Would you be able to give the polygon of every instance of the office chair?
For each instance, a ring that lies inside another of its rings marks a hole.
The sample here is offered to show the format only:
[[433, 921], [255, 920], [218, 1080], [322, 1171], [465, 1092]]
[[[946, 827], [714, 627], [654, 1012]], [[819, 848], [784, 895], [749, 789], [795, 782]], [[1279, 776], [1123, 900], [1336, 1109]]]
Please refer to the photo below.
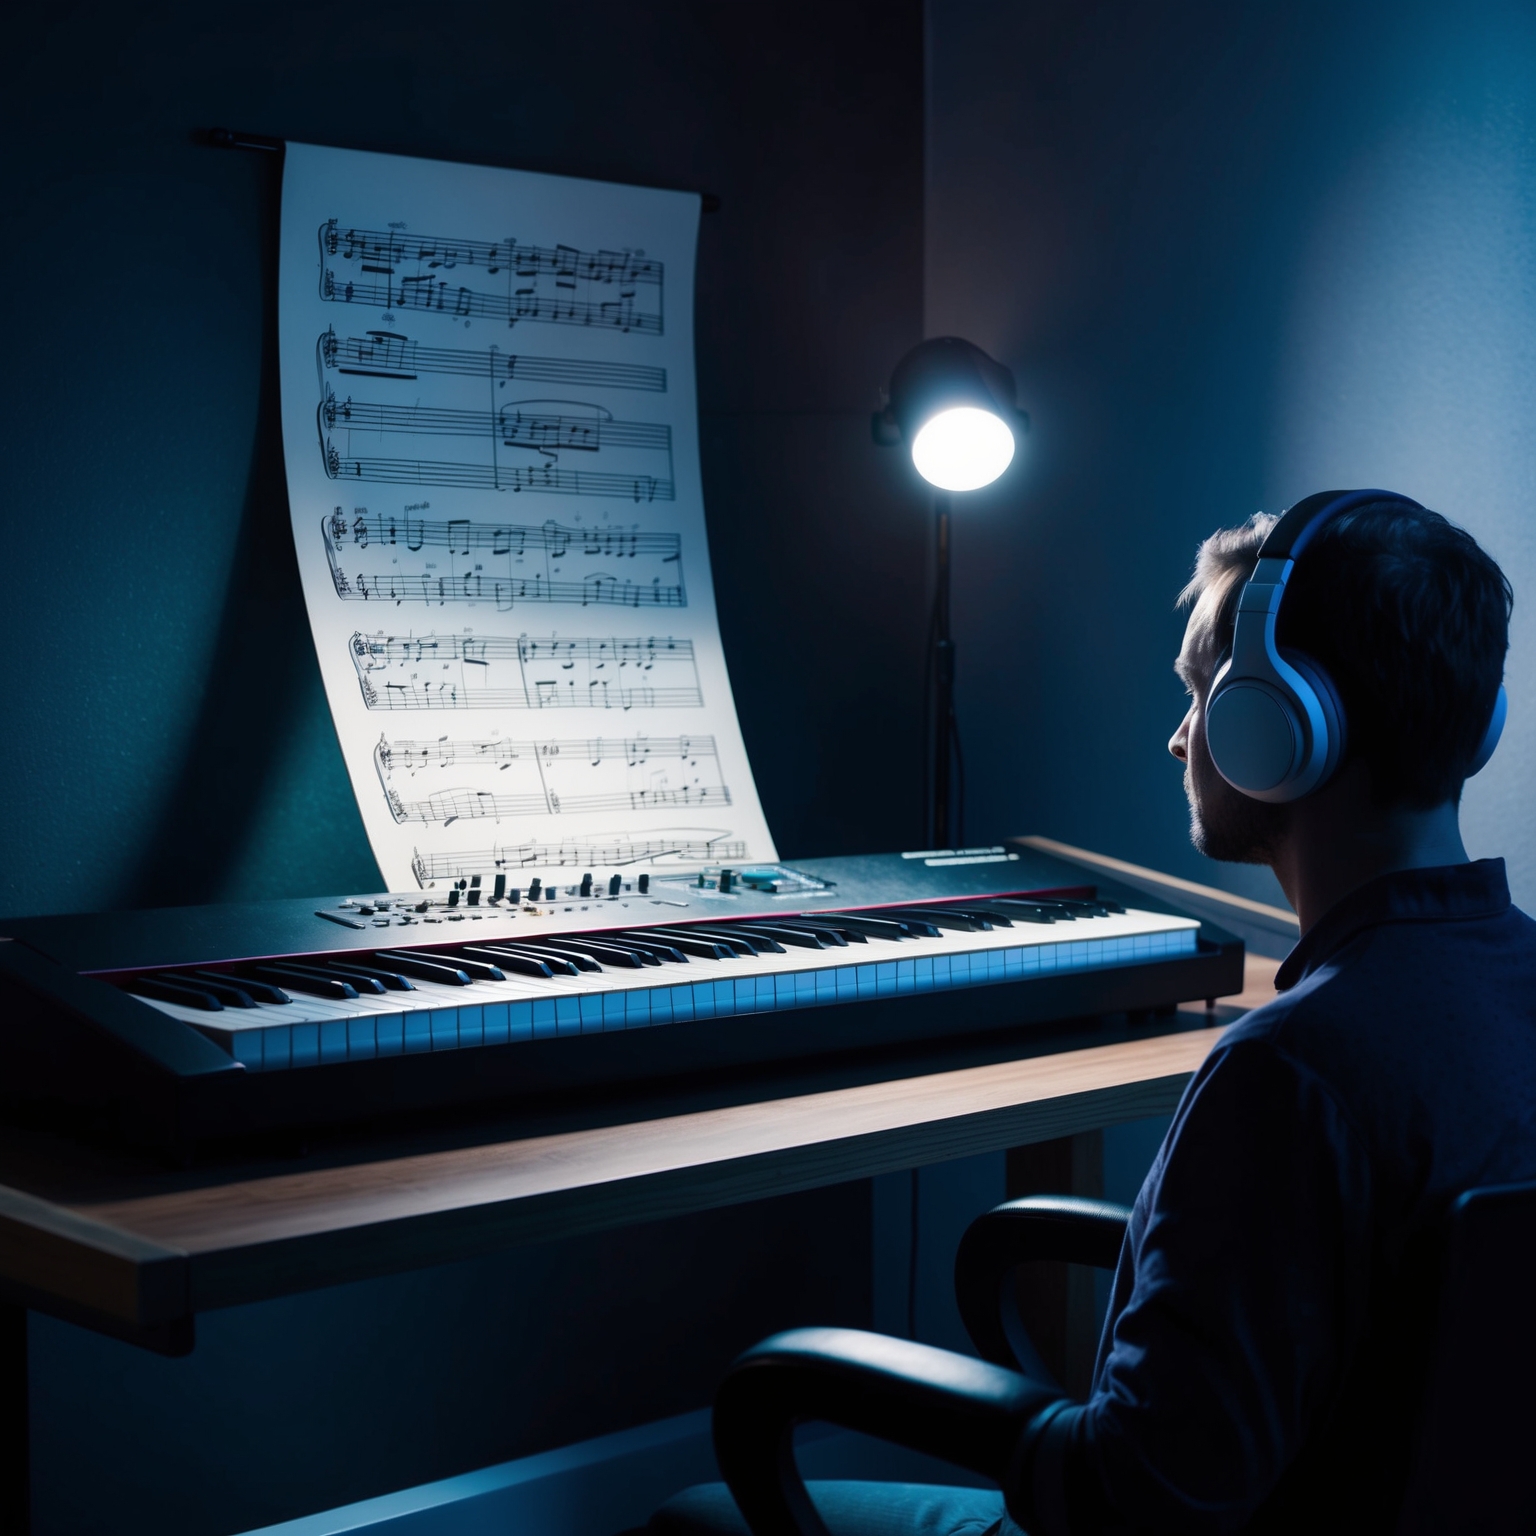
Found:
[[[981, 1360], [918, 1343], [845, 1328], [806, 1328], [775, 1335], [741, 1356], [722, 1383], [714, 1411], [714, 1438], [720, 1469], [754, 1536], [827, 1536], [794, 1463], [794, 1425], [819, 1420], [869, 1434], [999, 1480], [1040, 1391], [1017, 1366], [1040, 1367], [1014, 1305], [1013, 1272], [1021, 1263], [1050, 1260], [1114, 1268], [1130, 1212], [1124, 1207], [1068, 1197], [1034, 1196], [1001, 1205], [972, 1223], [956, 1259], [956, 1301]], [[1530, 1449], [1536, 1442], [1536, 1331], [1527, 1326], [1518, 1297], [1530, 1294], [1536, 1271], [1536, 1182], [1468, 1191], [1455, 1201], [1446, 1218], [1438, 1322], [1408, 1493], [1398, 1523], [1399, 1536], [1455, 1531], [1499, 1533], [1536, 1530], [1536, 1480]]]

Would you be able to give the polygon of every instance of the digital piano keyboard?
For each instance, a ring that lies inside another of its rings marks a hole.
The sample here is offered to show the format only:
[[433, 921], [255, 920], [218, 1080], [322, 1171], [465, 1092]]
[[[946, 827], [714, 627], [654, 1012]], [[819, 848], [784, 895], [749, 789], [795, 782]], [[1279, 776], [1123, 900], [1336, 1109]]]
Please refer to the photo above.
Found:
[[631, 1090], [780, 1063], [973, 1039], [1091, 1015], [1168, 1013], [1177, 1002], [1240, 991], [1244, 946], [1229, 933], [1053, 857], [1021, 846], [838, 859], [677, 874], [524, 872], [428, 892], [0, 921], [0, 1098], [35, 1115], [62, 1106], [108, 1116], [136, 1138], [182, 1147], [222, 1137], [386, 1117], [467, 1104], [535, 1105], [563, 1095]]

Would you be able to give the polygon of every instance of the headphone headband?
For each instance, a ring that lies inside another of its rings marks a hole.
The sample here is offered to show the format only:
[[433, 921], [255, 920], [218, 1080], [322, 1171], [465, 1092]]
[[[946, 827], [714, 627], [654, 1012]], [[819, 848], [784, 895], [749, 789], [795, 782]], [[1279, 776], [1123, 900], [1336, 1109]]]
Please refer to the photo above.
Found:
[[1285, 511], [1263, 542], [1258, 558], [1297, 559], [1319, 531], [1335, 517], [1361, 506], [1383, 501], [1402, 504], [1417, 510], [1423, 510], [1419, 503], [1397, 493], [1371, 489], [1327, 491], [1308, 496]]
[[[1302, 798], [1328, 781], [1343, 755], [1346, 723], [1341, 700], [1323, 668], [1311, 658], [1277, 645], [1277, 620], [1287, 584], [1295, 563], [1320, 530], [1333, 519], [1359, 507], [1383, 502], [1422, 512], [1420, 504], [1401, 494], [1373, 489], [1327, 491], [1308, 496], [1285, 511], [1264, 540], [1253, 572], [1239, 595], [1229, 658], [1216, 674], [1206, 706], [1206, 737], [1212, 760], [1221, 776], [1247, 797], [1280, 804]], [[1475, 774], [1486, 763], [1499, 739], [1507, 710], [1507, 696], [1501, 684], [1489, 725], [1468, 774]]]

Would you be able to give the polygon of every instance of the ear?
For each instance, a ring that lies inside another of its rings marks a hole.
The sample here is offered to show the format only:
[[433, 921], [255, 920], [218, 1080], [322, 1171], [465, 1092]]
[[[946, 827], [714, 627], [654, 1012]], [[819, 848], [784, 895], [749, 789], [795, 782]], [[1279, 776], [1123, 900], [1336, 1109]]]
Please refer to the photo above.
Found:
[[1499, 742], [1508, 715], [1508, 698], [1505, 686], [1501, 683], [1487, 730], [1470, 767], [1467, 771], [1467, 778], [1475, 775], [1487, 764]]

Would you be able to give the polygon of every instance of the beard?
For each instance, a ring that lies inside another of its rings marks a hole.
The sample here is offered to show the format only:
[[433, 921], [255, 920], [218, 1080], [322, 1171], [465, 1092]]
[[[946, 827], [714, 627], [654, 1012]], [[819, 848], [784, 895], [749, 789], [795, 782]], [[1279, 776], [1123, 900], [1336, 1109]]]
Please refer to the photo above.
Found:
[[1275, 853], [1289, 820], [1289, 806], [1253, 800], [1232, 787], [1215, 769], [1207, 756], [1201, 754], [1185, 768], [1184, 785], [1190, 808], [1190, 837], [1195, 848], [1205, 856], [1221, 862], [1267, 865], [1273, 863]]

